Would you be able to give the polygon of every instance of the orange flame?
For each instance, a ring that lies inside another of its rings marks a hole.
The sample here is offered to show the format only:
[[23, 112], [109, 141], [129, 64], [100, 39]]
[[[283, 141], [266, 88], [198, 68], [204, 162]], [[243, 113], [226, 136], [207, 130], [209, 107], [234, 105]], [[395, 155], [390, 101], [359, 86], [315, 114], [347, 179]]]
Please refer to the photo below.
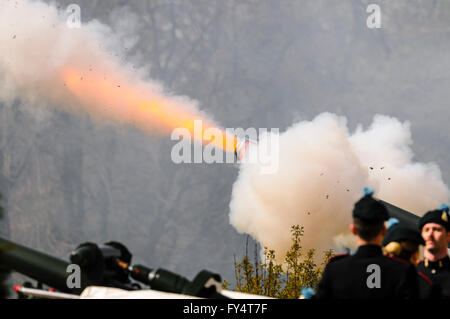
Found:
[[[66, 85], [72, 94], [76, 96], [89, 113], [94, 116], [108, 117], [109, 119], [123, 123], [132, 124], [145, 131], [155, 131], [155, 129], [170, 131], [176, 128], [184, 128], [188, 130], [193, 138], [204, 143], [212, 144], [228, 152], [234, 152], [236, 148], [237, 138], [218, 128], [202, 120], [200, 128], [194, 121], [202, 119], [187, 111], [175, 100], [154, 92], [143, 85], [139, 86], [131, 86], [127, 84], [91, 71], [83, 73], [71, 67], [62, 70], [62, 76]], [[222, 134], [211, 134], [211, 132], [217, 132], [218, 129]]]

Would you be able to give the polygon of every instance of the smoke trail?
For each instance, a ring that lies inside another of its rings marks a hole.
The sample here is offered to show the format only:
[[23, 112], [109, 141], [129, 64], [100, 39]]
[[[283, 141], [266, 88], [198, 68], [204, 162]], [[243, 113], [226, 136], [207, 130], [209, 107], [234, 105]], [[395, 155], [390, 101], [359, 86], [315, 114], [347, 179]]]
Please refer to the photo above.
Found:
[[302, 244], [304, 248], [316, 248], [322, 250], [333, 248], [335, 238], [344, 238], [348, 231], [353, 205], [362, 195], [362, 187], [367, 186], [373, 187], [377, 197], [421, 215], [427, 210], [437, 207], [440, 203], [448, 201], [449, 190], [442, 180], [439, 168], [435, 164], [413, 163], [410, 146], [412, 141], [408, 122], [403, 124], [394, 118], [383, 116], [375, 116], [373, 123], [366, 131], [360, 126], [353, 135], [349, 133], [345, 118], [325, 112], [311, 121], [304, 121], [296, 124], [280, 135], [279, 158], [279, 171], [271, 175], [261, 174], [255, 163], [241, 165], [239, 176], [233, 188], [230, 210], [230, 222], [238, 231], [248, 233], [263, 245], [277, 251], [279, 262], [291, 244], [289, 228], [297, 223], [305, 228]]
[[217, 126], [200, 111], [196, 102], [184, 97], [172, 96], [165, 93], [160, 85], [150, 80], [145, 72], [136, 70], [132, 65], [124, 63], [120, 57], [121, 42], [119, 36], [114, 34], [108, 27], [96, 21], [92, 21], [77, 29], [70, 29], [66, 23], [66, 12], [58, 11], [56, 7], [39, 1], [9, 1], [1, 0], [0, 5], [0, 80], [0, 100], [7, 102], [19, 97], [24, 102], [34, 106], [44, 106], [51, 105], [63, 108], [71, 112], [86, 112], [94, 119], [112, 123], [134, 125], [147, 132], [160, 132], [167, 133], [178, 127], [187, 128], [192, 133], [195, 119], [208, 119], [208, 123], [203, 123], [203, 130]]

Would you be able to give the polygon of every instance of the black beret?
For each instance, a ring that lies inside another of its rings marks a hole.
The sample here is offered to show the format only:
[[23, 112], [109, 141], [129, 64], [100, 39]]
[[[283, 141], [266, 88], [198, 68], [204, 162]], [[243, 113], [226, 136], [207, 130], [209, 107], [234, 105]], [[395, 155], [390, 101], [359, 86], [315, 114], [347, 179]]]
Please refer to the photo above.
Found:
[[383, 221], [389, 219], [388, 211], [384, 204], [377, 200], [373, 198], [371, 194], [367, 194], [361, 198], [354, 206], [353, 213], [353, 217], [370, 222]]
[[450, 230], [449, 219], [449, 214], [447, 210], [443, 209], [435, 209], [437, 210], [428, 211], [425, 215], [420, 218], [419, 223], [419, 229], [421, 230], [425, 224], [430, 223], [434, 223], [439, 224], [445, 227], [448, 232]]
[[421, 235], [417, 230], [402, 224], [395, 224], [388, 228], [388, 231], [383, 239], [382, 246], [386, 246], [388, 244], [392, 242], [396, 242], [409, 241], [414, 243], [418, 245], [424, 245], [425, 243]]

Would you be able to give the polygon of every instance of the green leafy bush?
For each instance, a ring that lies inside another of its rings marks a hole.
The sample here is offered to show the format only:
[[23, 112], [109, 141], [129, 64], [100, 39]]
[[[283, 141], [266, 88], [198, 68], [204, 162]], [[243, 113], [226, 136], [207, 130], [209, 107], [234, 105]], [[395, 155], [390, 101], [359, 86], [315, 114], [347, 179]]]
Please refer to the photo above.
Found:
[[[255, 249], [255, 257], [252, 263], [247, 253], [240, 263], [235, 263], [235, 267], [236, 291], [241, 292], [262, 295], [277, 298], [290, 299], [299, 298], [302, 287], [310, 287], [315, 289], [320, 279], [324, 267], [327, 261], [331, 256], [333, 252], [330, 250], [323, 252], [323, 260], [321, 264], [317, 265], [314, 260], [315, 254], [315, 249], [310, 249], [304, 255], [301, 245], [301, 238], [304, 232], [303, 228], [298, 225], [291, 226], [291, 234], [292, 244], [285, 257], [283, 265], [275, 262], [275, 251], [264, 247], [264, 261], [260, 260]], [[229, 286], [229, 283], [225, 283], [225, 287]]]

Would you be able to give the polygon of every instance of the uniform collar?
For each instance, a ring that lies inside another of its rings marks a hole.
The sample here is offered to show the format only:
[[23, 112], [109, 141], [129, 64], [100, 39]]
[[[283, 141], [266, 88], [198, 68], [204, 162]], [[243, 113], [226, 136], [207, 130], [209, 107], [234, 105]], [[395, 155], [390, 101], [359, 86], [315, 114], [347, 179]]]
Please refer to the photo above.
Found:
[[371, 256], [382, 255], [382, 251], [381, 246], [376, 245], [372, 244], [367, 244], [369, 245], [365, 245], [359, 246], [355, 254], [355, 255], [362, 256]]
[[450, 259], [448, 255], [447, 256], [443, 258], [433, 262], [434, 261], [430, 261], [424, 257], [423, 264], [425, 267], [426, 268], [438, 269], [446, 267], [450, 267]]

